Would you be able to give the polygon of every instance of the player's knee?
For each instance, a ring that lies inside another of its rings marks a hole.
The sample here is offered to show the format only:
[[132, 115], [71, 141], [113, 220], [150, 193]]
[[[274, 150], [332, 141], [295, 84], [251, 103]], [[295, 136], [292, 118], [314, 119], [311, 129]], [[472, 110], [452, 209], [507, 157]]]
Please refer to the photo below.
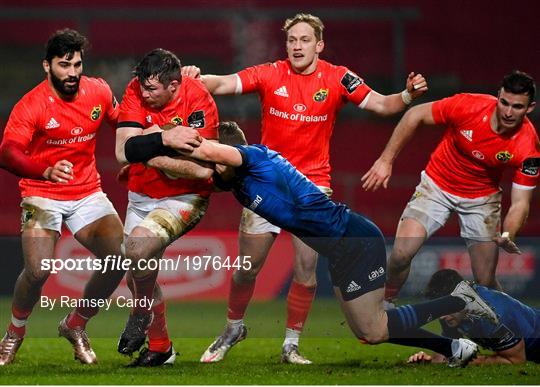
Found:
[[365, 341], [370, 344], [377, 344], [385, 342], [388, 340], [388, 333], [385, 325], [384, 328], [380, 325], [373, 324], [367, 329], [365, 331], [362, 338]]
[[45, 283], [49, 276], [50, 271], [46, 270], [42, 270], [38, 267], [26, 267], [21, 274], [21, 277], [29, 284], [33, 286], [41, 286]]

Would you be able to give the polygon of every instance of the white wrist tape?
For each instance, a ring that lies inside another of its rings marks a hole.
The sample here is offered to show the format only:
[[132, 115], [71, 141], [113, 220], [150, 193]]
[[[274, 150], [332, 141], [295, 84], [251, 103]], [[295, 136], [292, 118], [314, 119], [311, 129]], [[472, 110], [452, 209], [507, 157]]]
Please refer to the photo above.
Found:
[[401, 92], [401, 96], [402, 100], [405, 105], [410, 105], [412, 101], [412, 97], [410, 93], [409, 93], [407, 89], [406, 89]]

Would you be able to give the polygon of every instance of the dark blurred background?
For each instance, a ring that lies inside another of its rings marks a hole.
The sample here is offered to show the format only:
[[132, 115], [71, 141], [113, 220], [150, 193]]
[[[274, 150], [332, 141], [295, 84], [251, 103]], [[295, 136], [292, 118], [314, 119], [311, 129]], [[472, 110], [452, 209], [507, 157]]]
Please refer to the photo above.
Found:
[[[363, 77], [368, 85], [384, 95], [404, 89], [406, 74], [411, 71], [420, 72], [428, 78], [430, 90], [420, 102], [430, 101], [462, 91], [495, 94], [504, 75], [515, 69], [526, 71], [538, 80], [540, 65], [540, 51], [538, 27], [539, 2], [526, 0], [516, 3], [480, 0], [472, 1], [393, 0], [365, 1], [344, 0], [324, 1], [233, 1], [158, 0], [154, 1], [121, 0], [117, 1], [95, 0], [91, 2], [37, 0], [33, 1], [1, 0], [0, 5], [0, 86], [0, 126], [2, 130], [14, 104], [44, 77], [41, 65], [45, 43], [51, 33], [63, 27], [78, 29], [90, 39], [91, 47], [85, 58], [85, 74], [105, 78], [120, 100], [134, 64], [148, 51], [159, 46], [177, 53], [184, 64], [196, 64], [205, 73], [230, 74], [250, 65], [285, 58], [285, 41], [281, 26], [285, 19], [299, 12], [308, 12], [319, 16], [325, 24], [323, 59], [348, 67]], [[332, 157], [334, 198], [373, 218], [387, 236], [392, 236], [401, 213], [419, 179], [419, 174], [443, 132], [441, 128], [421, 128], [397, 160], [389, 189], [371, 193], [362, 191], [360, 179], [380, 153], [399, 117], [380, 119], [348, 105], [339, 115], [332, 141]], [[97, 156], [104, 189], [123, 217], [127, 201], [126, 190], [114, 180], [118, 168], [114, 156], [114, 130], [103, 127], [98, 140]], [[256, 96], [216, 98], [222, 119], [235, 119], [247, 130], [249, 142], [258, 142], [260, 111]], [[0, 235], [17, 237], [19, 230], [19, 194], [16, 177], [0, 170], [2, 220], [0, 224]], [[210, 207], [198, 230], [237, 230], [240, 208], [229, 194], [215, 194]], [[530, 219], [520, 235], [534, 237], [540, 232], [539, 195], [536, 191], [532, 204]], [[454, 218], [438, 235], [458, 236], [457, 222]], [[504, 209], [508, 207], [509, 173], [505, 179]], [[539, 126], [538, 108], [530, 117]]]

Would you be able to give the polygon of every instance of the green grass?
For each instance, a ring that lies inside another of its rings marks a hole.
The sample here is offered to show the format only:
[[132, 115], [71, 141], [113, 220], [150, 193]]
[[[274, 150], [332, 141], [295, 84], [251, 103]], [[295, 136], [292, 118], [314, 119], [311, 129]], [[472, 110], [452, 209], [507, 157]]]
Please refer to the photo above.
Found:
[[[57, 323], [68, 310], [62, 309], [47, 311], [37, 308], [30, 321], [28, 334], [14, 364], [0, 369], [0, 384], [286, 384], [536, 384], [540, 383], [540, 365], [530, 363], [519, 366], [470, 366], [464, 369], [450, 369], [442, 365], [407, 365], [405, 360], [415, 349], [386, 344], [377, 346], [360, 345], [352, 336], [334, 300], [316, 300], [301, 343], [301, 351], [316, 364], [308, 366], [292, 366], [279, 363], [285, 312], [285, 302], [255, 303], [250, 307], [246, 321], [249, 328], [248, 338], [232, 350], [224, 362], [216, 364], [201, 364], [197, 362], [203, 351], [223, 328], [225, 305], [221, 303], [182, 303], [169, 305], [168, 320], [175, 347], [180, 354], [174, 366], [149, 369], [130, 369], [123, 367], [130, 361], [115, 352], [116, 338], [124, 324], [127, 311], [116, 309], [100, 313], [89, 325], [89, 332], [100, 363], [95, 366], [84, 366], [73, 360], [70, 346], [65, 340], [55, 337]], [[0, 316], [4, 322], [9, 318], [9, 301], [3, 299], [0, 303]]]

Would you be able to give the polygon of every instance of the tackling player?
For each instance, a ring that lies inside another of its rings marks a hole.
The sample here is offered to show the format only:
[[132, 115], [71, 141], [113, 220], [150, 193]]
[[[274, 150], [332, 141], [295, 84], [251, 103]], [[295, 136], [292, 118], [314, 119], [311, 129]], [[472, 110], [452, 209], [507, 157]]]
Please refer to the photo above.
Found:
[[[363, 216], [350, 210], [347, 206], [332, 201], [285, 159], [275, 152], [262, 145], [239, 145], [231, 146], [222, 144], [246, 144], [244, 135], [235, 123], [222, 123], [219, 130], [220, 144], [202, 140], [199, 147], [183, 154], [205, 161], [216, 162], [216, 172], [214, 182], [218, 188], [231, 191], [239, 202], [273, 223], [292, 233], [313, 249], [329, 258], [329, 269], [336, 295], [351, 329], [359, 339], [372, 344], [384, 342], [430, 348], [437, 347], [448, 357], [450, 366], [464, 366], [473, 358], [478, 346], [467, 340], [451, 340], [418, 328], [449, 310], [459, 311], [465, 309], [466, 315], [487, 318], [497, 322], [496, 316], [467, 283], [462, 281], [449, 296], [421, 304], [404, 306], [386, 312], [383, 308], [386, 256], [384, 238], [376, 225]], [[173, 140], [170, 146], [180, 150], [185, 145], [179, 140]], [[172, 130], [178, 133], [194, 131], [190, 128], [178, 127]], [[218, 338], [211, 347], [220, 345]]]
[[[389, 263], [385, 297], [388, 301], [395, 298], [408, 277], [411, 261], [424, 242], [446, 223], [452, 212], [458, 213], [462, 236], [466, 241], [475, 280], [482, 285], [500, 289], [495, 277], [499, 246], [511, 253], [520, 253], [514, 239], [528, 216], [531, 197], [539, 176], [540, 154], [539, 141], [534, 127], [526, 116], [535, 108], [535, 82], [529, 75], [519, 71], [515, 71], [504, 77], [497, 97], [480, 94], [458, 94], [448, 98], [414, 107], [407, 112], [396, 127], [389, 141], [380, 157], [362, 178], [365, 190], [377, 190], [381, 185], [386, 188], [392, 172], [392, 166], [399, 152], [412, 137], [420, 125], [444, 124], [447, 128], [443, 138], [432, 155], [413, 196], [405, 208], [397, 228], [396, 237]], [[514, 172], [511, 194], [511, 204], [501, 229], [501, 190], [499, 186], [503, 172], [507, 168], [511, 168]]]
[[[0, 366], [12, 363], [24, 338], [27, 321], [49, 275], [49, 271], [41, 270], [41, 260], [52, 258], [63, 222], [78, 241], [100, 259], [110, 254], [121, 256], [122, 224], [113, 206], [102, 191], [94, 155], [97, 132], [104, 119], [115, 126], [118, 113], [115, 99], [108, 84], [102, 79], [82, 76], [84, 50], [88, 40], [76, 31], [65, 29], [53, 34], [47, 44], [43, 65], [47, 78], [24, 96], [13, 109], [6, 126], [0, 150], [0, 163], [3, 168], [22, 178], [19, 183], [22, 197], [22, 240], [24, 267], [15, 284], [11, 322], [0, 344]], [[86, 364], [96, 363], [96, 356], [90, 345], [85, 329], [86, 322], [99, 311], [97, 307], [79, 307], [62, 320], [58, 328], [59, 334], [70, 341], [74, 350], [75, 358]], [[83, 299], [105, 299], [111, 296], [125, 272], [111, 270], [104, 273], [95, 271], [84, 289]]]
[[[504, 293], [474, 284], [473, 287], [479, 295], [494, 311], [498, 315], [499, 325], [483, 319], [470, 319], [461, 312], [441, 317], [440, 321], [443, 328], [443, 335], [454, 337], [452, 330], [458, 332], [458, 337], [465, 336], [482, 346], [495, 352], [493, 355], [480, 356], [474, 360], [472, 364], [518, 364], [529, 360], [540, 364], [540, 309], [535, 309], [526, 305]], [[425, 293], [428, 298], [432, 299], [450, 294], [457, 284], [463, 280], [460, 274], [454, 270], [446, 269], [434, 273], [427, 286]], [[419, 352], [409, 357], [409, 362], [432, 362], [437, 363], [446, 361], [445, 356], [438, 353], [431, 356], [423, 352]]]
[[[298, 14], [286, 20], [283, 27], [286, 37], [287, 59], [247, 68], [235, 74], [222, 76], [204, 75], [202, 79], [208, 89], [216, 95], [231, 94], [258, 93], [262, 107], [262, 143], [279, 152], [325, 193], [331, 195], [329, 151], [330, 140], [337, 113], [349, 101], [363, 109], [381, 116], [391, 115], [403, 111], [411, 102], [427, 90], [427, 83], [421, 75], [409, 74], [404, 92], [385, 96], [378, 93], [365, 84], [364, 80], [344, 66], [337, 66], [318, 58], [324, 48], [323, 33], [324, 25], [318, 17], [307, 14]], [[239, 237], [239, 254], [251, 257], [251, 270], [237, 270], [231, 279], [226, 327], [221, 337], [222, 345], [208, 348], [201, 358], [201, 362], [214, 362], [222, 360], [231, 346], [245, 337], [247, 332], [243, 322], [244, 315], [254, 290], [256, 278], [280, 229], [248, 209], [243, 209]], [[297, 364], [307, 364], [312, 363], [298, 352], [299, 340], [315, 294], [317, 253], [293, 235], [293, 244], [295, 252], [294, 276], [287, 298], [287, 318], [285, 339], [282, 348], [282, 361]], [[197, 68], [193, 73], [186, 67], [186, 73], [198, 74]]]
[[[128, 175], [129, 201], [124, 230], [126, 237], [125, 256], [133, 262], [133, 287], [135, 299], [153, 299], [154, 293], [154, 284], [159, 270], [139, 270], [139, 262], [161, 257], [165, 248], [196, 225], [205, 213], [212, 188], [210, 181], [212, 169], [200, 167], [196, 162], [170, 157], [179, 154], [167, 147], [168, 131], [163, 134], [157, 125], [187, 125], [196, 129], [196, 134], [182, 139], [188, 144], [198, 145], [202, 137], [217, 139], [218, 114], [215, 103], [201, 81], [181, 76], [180, 60], [171, 52], [161, 49], [155, 49], [144, 56], [133, 72], [135, 76], [127, 87], [121, 103], [116, 140], [116, 152], [119, 163], [130, 164]], [[136, 307], [131, 313], [118, 345], [118, 352], [129, 355], [141, 347], [148, 331], [149, 347], [141, 351], [133, 366], [155, 366], [175, 362], [175, 353], [165, 327], [165, 305], [161, 300], [149, 311], [142, 307]], [[198, 168], [202, 171], [202, 175], [195, 175]], [[192, 149], [190, 145], [185, 145], [184, 150]]]

